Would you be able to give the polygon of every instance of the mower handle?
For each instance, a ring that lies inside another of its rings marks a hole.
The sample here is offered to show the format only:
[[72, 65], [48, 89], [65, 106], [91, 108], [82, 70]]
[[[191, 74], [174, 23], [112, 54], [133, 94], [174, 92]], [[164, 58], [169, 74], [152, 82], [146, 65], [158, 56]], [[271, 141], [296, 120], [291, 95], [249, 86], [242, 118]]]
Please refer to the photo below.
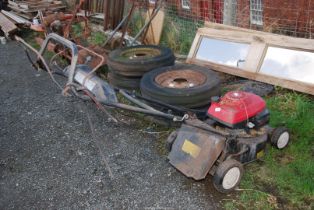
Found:
[[54, 33], [50, 33], [46, 38], [43, 43], [39, 52], [39, 56], [43, 56], [50, 40], [53, 40], [61, 44], [62, 44], [71, 50], [72, 55], [71, 64], [69, 69], [69, 73], [67, 85], [73, 84], [74, 77], [76, 66], [78, 59], [78, 49], [75, 43], [72, 42], [59, 35]]

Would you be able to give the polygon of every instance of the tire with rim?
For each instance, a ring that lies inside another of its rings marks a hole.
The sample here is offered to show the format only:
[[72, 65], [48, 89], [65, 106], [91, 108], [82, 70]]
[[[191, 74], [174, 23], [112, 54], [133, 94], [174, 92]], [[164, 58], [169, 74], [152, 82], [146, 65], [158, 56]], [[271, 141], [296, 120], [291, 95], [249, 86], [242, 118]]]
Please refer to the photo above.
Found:
[[271, 144], [277, 148], [277, 149], [281, 149], [285, 148], [288, 144], [290, 139], [290, 135], [288, 129], [284, 127], [279, 127], [273, 130], [271, 137]]
[[134, 90], [135, 90], [139, 89], [141, 77], [127, 77], [115, 74], [111, 72], [109, 72], [107, 76], [109, 83], [115, 87], [123, 89]]
[[244, 169], [243, 170], [243, 165], [239, 162], [233, 159], [230, 159], [226, 160], [220, 164], [219, 165], [214, 175], [213, 180], [214, 187], [220, 192], [223, 193], [228, 193], [234, 190], [239, 184], [243, 175]]
[[175, 57], [171, 49], [169, 48], [152, 45], [138, 45], [140, 46], [135, 46], [117, 49], [111, 52], [108, 57], [107, 63], [110, 70], [116, 74], [125, 76], [140, 77], [145, 73], [153, 69], [160, 67], [173, 65], [175, 61]]
[[173, 66], [162, 67], [149, 72], [144, 75], [141, 81], [140, 87], [142, 95], [145, 97], [161, 101], [162, 102], [174, 105], [190, 108], [195, 108], [210, 105], [211, 97], [214, 96], [220, 95], [220, 80], [218, 74], [211, 70], [200, 66], [183, 64]]

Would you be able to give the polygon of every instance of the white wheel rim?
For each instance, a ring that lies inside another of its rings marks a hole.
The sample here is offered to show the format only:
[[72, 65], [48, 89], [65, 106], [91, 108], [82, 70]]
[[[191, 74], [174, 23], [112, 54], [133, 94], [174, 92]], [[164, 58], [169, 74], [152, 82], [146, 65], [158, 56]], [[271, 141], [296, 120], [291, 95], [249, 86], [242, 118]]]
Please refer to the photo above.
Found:
[[277, 147], [280, 149], [284, 148], [288, 143], [289, 141], [289, 133], [287, 132], [285, 132], [281, 134], [277, 142]]
[[230, 169], [229, 169], [225, 175], [223, 179], [222, 185], [224, 189], [228, 190], [229, 189], [233, 188], [238, 182], [240, 178], [241, 172], [239, 168], [238, 167], [234, 167]]

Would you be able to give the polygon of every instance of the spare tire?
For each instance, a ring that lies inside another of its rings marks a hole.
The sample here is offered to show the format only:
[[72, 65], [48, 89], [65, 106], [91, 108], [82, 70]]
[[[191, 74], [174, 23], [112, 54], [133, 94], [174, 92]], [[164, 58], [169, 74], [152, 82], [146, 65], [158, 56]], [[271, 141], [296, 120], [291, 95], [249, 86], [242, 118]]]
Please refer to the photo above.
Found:
[[111, 72], [109, 72], [107, 76], [109, 83], [115, 87], [123, 89], [134, 90], [139, 89], [140, 85], [140, 83], [141, 77], [127, 77], [115, 74]]
[[160, 67], [174, 65], [175, 57], [171, 49], [164, 47], [157, 46], [153, 45], [138, 45], [140, 46], [135, 46], [118, 49], [111, 52], [108, 57], [107, 63], [110, 71], [120, 75], [127, 76], [140, 77], [145, 73], [153, 69]]
[[162, 102], [174, 105], [190, 108], [195, 108], [204, 106], [210, 104], [211, 97], [220, 95], [220, 79], [217, 73], [209, 69], [203, 67], [192, 65], [181, 64], [169, 67], [164, 67], [156, 69], [145, 74], [141, 80], [140, 89], [143, 96], [149, 98], [162, 101]]

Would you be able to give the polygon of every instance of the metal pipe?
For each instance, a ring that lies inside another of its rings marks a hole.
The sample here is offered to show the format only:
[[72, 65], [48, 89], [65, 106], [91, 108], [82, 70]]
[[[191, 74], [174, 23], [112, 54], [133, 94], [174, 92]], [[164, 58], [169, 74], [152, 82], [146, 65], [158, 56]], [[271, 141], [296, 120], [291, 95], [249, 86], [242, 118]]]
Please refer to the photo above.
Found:
[[120, 89], [119, 92], [121, 94], [127, 99], [137, 105], [145, 109], [161, 113], [163, 113], [146, 104], [141, 102], [130, 95], [128, 94], [124, 91]]
[[107, 106], [112, 107], [118, 108], [134, 112], [137, 112], [145, 114], [150, 115], [161, 117], [171, 120], [176, 121], [180, 121], [178, 120], [183, 118], [179, 117], [169, 114], [163, 113], [158, 111], [154, 111], [141, 108], [128, 105], [119, 103], [109, 103], [105, 101], [101, 101], [101, 103]]

